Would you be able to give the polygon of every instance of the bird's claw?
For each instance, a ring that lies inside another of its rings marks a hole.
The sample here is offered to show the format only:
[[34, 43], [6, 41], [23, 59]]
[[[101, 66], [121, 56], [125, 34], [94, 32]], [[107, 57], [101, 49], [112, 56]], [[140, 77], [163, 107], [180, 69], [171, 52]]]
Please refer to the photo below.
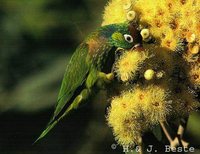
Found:
[[110, 74], [106, 74], [106, 76], [107, 80], [112, 81], [114, 78], [114, 74], [112, 73], [108, 73]]

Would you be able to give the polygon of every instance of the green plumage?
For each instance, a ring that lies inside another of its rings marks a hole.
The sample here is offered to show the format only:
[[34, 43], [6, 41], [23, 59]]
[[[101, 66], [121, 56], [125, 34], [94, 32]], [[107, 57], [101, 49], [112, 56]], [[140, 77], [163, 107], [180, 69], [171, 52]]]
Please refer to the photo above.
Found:
[[[47, 127], [42, 133], [36, 141], [36, 142], [45, 136], [57, 123], [61, 119], [70, 111], [77, 108], [81, 102], [87, 99], [91, 92], [93, 87], [99, 78], [106, 79], [106, 75], [102, 71], [106, 70], [104, 67], [111, 68], [107, 70], [111, 70], [113, 62], [109, 61], [109, 56], [114, 55], [110, 53], [115, 51], [111, 49], [119, 47], [128, 49], [134, 46], [135, 44], [140, 43], [141, 39], [139, 32], [137, 32], [135, 25], [129, 25], [124, 23], [122, 24], [115, 24], [102, 27], [95, 32], [88, 36], [84, 42], [80, 44], [72, 56], [70, 61], [65, 72], [60, 91], [58, 96], [57, 103], [54, 113], [53, 117], [49, 123]], [[130, 35], [130, 37], [134, 38], [132, 42], [127, 40], [123, 38], [125, 34]]]
[[89, 71], [89, 67], [86, 62], [86, 58], [88, 53], [88, 46], [84, 43], [85, 44], [81, 44], [73, 55], [68, 65], [65, 73], [64, 76], [61, 87], [58, 97], [58, 103], [54, 112], [54, 118], [57, 116], [64, 106], [66, 101], [67, 103], [71, 98], [76, 89], [85, 82], [86, 78], [87, 75]]

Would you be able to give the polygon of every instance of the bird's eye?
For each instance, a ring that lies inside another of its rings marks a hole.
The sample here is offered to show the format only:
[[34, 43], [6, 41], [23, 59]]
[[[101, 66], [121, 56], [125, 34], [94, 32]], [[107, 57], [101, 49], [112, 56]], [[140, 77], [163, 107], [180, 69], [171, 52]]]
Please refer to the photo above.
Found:
[[131, 35], [125, 34], [124, 36], [125, 40], [129, 43], [133, 43], [133, 37]]

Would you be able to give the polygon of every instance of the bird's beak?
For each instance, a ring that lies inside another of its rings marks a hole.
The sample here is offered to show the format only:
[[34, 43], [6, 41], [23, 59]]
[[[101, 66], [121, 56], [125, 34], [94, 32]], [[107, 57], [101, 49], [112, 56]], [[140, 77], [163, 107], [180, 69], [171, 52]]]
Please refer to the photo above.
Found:
[[131, 48], [131, 50], [138, 49], [142, 48], [142, 45], [139, 43], [135, 45]]

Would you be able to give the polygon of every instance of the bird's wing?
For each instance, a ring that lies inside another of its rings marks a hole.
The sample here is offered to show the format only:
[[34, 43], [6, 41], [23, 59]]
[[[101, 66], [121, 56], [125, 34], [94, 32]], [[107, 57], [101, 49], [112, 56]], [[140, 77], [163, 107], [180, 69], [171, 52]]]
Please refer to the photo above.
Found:
[[77, 48], [70, 61], [65, 72], [62, 82], [60, 91], [58, 96], [57, 103], [54, 113], [53, 120], [59, 114], [64, 107], [69, 101], [71, 99], [78, 87], [82, 85], [86, 79], [86, 77], [89, 71], [89, 67], [87, 63], [86, 62], [86, 58], [88, 54], [88, 45], [84, 43]]
[[[82, 43], [76, 50], [71, 59], [69, 63], [65, 72], [60, 91], [58, 96], [57, 103], [54, 113], [53, 117], [50, 121], [47, 127], [42, 133], [39, 137], [35, 142], [36, 142], [42, 138], [56, 125], [59, 120], [63, 118], [66, 114], [66, 111], [69, 111], [73, 106], [73, 104], [70, 105], [69, 102], [70, 100], [73, 96], [76, 90], [85, 82], [87, 75], [89, 71], [89, 66], [86, 61], [86, 60], [88, 53], [88, 46], [86, 43]], [[68, 105], [67, 110], [63, 112], [64, 107], [67, 105], [68, 104]]]
[[[70, 100], [74, 95], [75, 91], [85, 82], [89, 73], [91, 63], [93, 64], [97, 62], [102, 53], [108, 52], [112, 47], [107, 45], [106, 40], [101, 38], [100, 37], [100, 41], [93, 41], [92, 39], [88, 39], [91, 40], [81, 44], [77, 49], [73, 55], [68, 65], [65, 73], [64, 76], [61, 87], [58, 97], [56, 109], [55, 109], [53, 118], [50, 122], [54, 120], [60, 113], [65, 106]], [[88, 62], [88, 58], [92, 62]], [[108, 53], [105, 58], [108, 57]], [[104, 58], [102, 58], [102, 61], [104, 61]], [[93, 79], [95, 83], [95, 81], [97, 79]], [[88, 86], [91, 87], [92, 85]], [[68, 106], [70, 105], [69, 103]]]
[[[49, 123], [47, 127], [35, 142], [36, 142], [44, 137], [61, 119], [73, 109], [76, 104], [70, 104], [71, 100], [76, 92], [77, 89], [83, 85], [86, 80], [89, 73], [93, 74], [89, 72], [93, 66], [94, 64], [96, 68], [96, 66], [101, 63], [107, 67], [107, 64], [111, 65], [113, 63], [113, 59], [112, 62], [109, 58], [110, 56], [113, 57], [115, 56], [109, 54], [115, 52], [109, 52], [113, 47], [107, 44], [107, 40], [104, 38], [99, 38], [99, 40], [88, 39], [86, 42], [81, 44], [77, 49], [73, 55], [67, 67], [62, 83], [57, 102], [58, 102], [52, 119]], [[88, 87], [92, 87], [95, 82], [97, 79], [96, 73], [94, 73], [91, 79], [91, 83], [89, 83]], [[103, 70], [104, 72], [103, 66], [99, 68]], [[107, 54], [105, 55], [103, 57], [103, 54]], [[101, 61], [98, 60], [100, 59]]]

